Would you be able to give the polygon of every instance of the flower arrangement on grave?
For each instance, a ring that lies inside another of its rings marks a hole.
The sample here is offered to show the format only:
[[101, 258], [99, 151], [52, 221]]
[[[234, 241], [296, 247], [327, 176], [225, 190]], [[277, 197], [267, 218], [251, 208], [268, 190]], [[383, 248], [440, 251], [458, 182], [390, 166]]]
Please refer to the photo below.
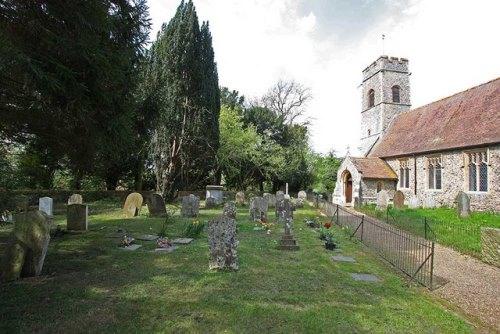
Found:
[[325, 241], [325, 248], [331, 250], [335, 249], [336, 245], [334, 241], [334, 234], [333, 230], [329, 229], [325, 229], [324, 239]]
[[262, 217], [256, 225], [254, 226], [259, 227], [263, 230], [267, 231], [268, 234], [271, 234], [273, 229], [275, 226], [275, 224], [271, 222], [266, 222]]
[[332, 225], [332, 223], [330, 222], [325, 222], [323, 226], [327, 229], [329, 229]]
[[316, 219], [314, 218], [304, 218], [304, 221], [306, 225], [312, 228], [316, 228], [320, 226]]
[[157, 239], [156, 243], [158, 248], [168, 248], [172, 246], [168, 238], [164, 237], [161, 237]]
[[205, 224], [200, 222], [199, 220], [194, 220], [194, 221], [187, 225], [184, 231], [184, 236], [188, 238], [195, 238], [199, 237], [205, 226]]
[[121, 244], [123, 247], [127, 247], [131, 245], [134, 241], [135, 240], [134, 238], [130, 236], [124, 235], [123, 239], [122, 240]]

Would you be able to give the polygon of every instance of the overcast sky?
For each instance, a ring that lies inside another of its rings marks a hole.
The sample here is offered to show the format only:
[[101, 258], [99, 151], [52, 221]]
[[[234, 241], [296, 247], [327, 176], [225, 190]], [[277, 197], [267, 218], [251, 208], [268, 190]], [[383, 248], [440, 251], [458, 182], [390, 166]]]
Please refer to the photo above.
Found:
[[[193, 0], [200, 21], [209, 21], [219, 76], [220, 85], [237, 90], [247, 98], [260, 97], [279, 79], [293, 79], [311, 88], [313, 99], [308, 107], [308, 116], [312, 119], [310, 142], [315, 151], [325, 153], [333, 149], [340, 156], [344, 155], [349, 144], [351, 154], [358, 154], [360, 132], [361, 92], [361, 71], [382, 54], [409, 59], [412, 109], [500, 77], [500, 0], [236, 0]], [[150, 14], [153, 24], [152, 41], [163, 22], [169, 22], [181, 0], [149, 0]], [[382, 43], [382, 33], [386, 36]]]

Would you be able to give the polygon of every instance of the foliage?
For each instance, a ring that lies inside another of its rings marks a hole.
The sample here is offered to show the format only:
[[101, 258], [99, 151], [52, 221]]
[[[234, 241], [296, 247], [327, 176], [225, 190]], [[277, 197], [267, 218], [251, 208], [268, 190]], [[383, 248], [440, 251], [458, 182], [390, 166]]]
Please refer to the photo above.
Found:
[[312, 188], [313, 192], [318, 193], [327, 193], [331, 194], [334, 190], [337, 179], [337, 172], [342, 162], [342, 159], [337, 157], [334, 151], [332, 151], [325, 155], [312, 152], [310, 152], [307, 158], [309, 162], [312, 167], [313, 180], [312, 184]]
[[305, 108], [307, 104], [312, 98], [312, 96], [309, 88], [304, 86], [301, 84], [292, 80], [291, 81], [279, 80], [274, 86], [269, 89], [262, 99], [263, 104], [269, 109], [273, 111], [276, 116], [286, 122], [287, 125], [292, 125], [298, 117], [304, 115], [306, 109]]
[[198, 219], [186, 225], [183, 235], [186, 237], [195, 239], [199, 237], [205, 226], [205, 224], [204, 223], [200, 223]]

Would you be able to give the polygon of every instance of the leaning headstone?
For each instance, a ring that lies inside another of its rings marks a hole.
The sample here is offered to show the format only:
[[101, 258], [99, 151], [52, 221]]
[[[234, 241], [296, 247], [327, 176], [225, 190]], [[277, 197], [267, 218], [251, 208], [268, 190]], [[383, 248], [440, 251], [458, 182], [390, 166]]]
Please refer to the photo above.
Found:
[[72, 194], [68, 199], [67, 205], [78, 204], [83, 204], [83, 200], [82, 195], [78, 194]]
[[50, 217], [54, 216], [53, 215], [53, 199], [49, 197], [43, 197], [39, 199], [39, 210], [44, 212]]
[[420, 202], [417, 196], [412, 194], [408, 200], [408, 207], [412, 209], [415, 209], [420, 207]]
[[236, 193], [235, 198], [236, 205], [238, 205], [240, 206], [245, 204], [245, 193], [240, 191]]
[[381, 190], [377, 195], [377, 201], [376, 210], [380, 210], [382, 211], [387, 209], [389, 197], [387, 191], [383, 190]]
[[394, 208], [399, 209], [403, 208], [404, 206], [404, 200], [405, 198], [403, 192], [402, 192], [398, 190], [395, 194], [393, 200], [393, 202]]
[[154, 193], [147, 197], [147, 205], [150, 217], [166, 217], [166, 214], [167, 215], [165, 202], [163, 198], [160, 194]]
[[250, 199], [249, 208], [249, 212], [250, 218], [252, 221], [262, 219], [267, 220], [268, 207], [268, 203], [267, 200], [262, 197], [254, 197]]
[[297, 197], [299, 197], [297, 198], [304, 200], [304, 202], [307, 198], [307, 193], [305, 191], [301, 190], [301, 192], [300, 190]]
[[88, 231], [88, 205], [78, 204], [72, 204], [67, 206], [67, 230], [84, 231]]
[[424, 208], [435, 208], [436, 206], [436, 202], [434, 197], [433, 194], [429, 193], [427, 193], [424, 198], [423, 205]]
[[16, 215], [14, 228], [2, 259], [2, 281], [8, 281], [15, 280], [21, 277], [39, 276], [42, 270], [50, 239], [49, 217], [44, 211], [33, 211]]
[[235, 204], [229, 202], [225, 204], [223, 210], [223, 215], [233, 219], [236, 219], [237, 211]]
[[182, 200], [181, 215], [184, 217], [198, 217], [199, 213], [199, 206], [200, 200], [199, 196], [196, 196], [192, 194], [188, 195], [190, 196], [184, 196]]
[[213, 197], [207, 197], [205, 201], [205, 209], [211, 209], [217, 206], [216, 199]]
[[133, 192], [135, 193], [131, 193], [127, 196], [123, 209], [123, 213], [129, 218], [139, 215], [142, 207], [143, 202], [143, 198], [141, 194], [139, 193]]
[[457, 196], [456, 198], [457, 206], [457, 213], [458, 217], [469, 217], [471, 213], [470, 204], [470, 199], [468, 195], [464, 192], [460, 191]]
[[264, 199], [267, 200], [268, 204], [268, 208], [275, 208], [276, 206], [276, 196], [273, 194], [268, 193], [264, 193], [263, 196]]
[[215, 185], [207, 185], [206, 188], [206, 197], [204, 198], [208, 199], [209, 197], [213, 197], [215, 200], [215, 204], [220, 206], [223, 202], [223, 186]]
[[209, 269], [224, 270], [238, 270], [239, 266], [237, 250], [237, 244], [238, 246], [236, 231], [236, 224], [235, 220], [226, 216], [221, 216], [216, 218], [209, 223], [208, 230], [209, 265]]

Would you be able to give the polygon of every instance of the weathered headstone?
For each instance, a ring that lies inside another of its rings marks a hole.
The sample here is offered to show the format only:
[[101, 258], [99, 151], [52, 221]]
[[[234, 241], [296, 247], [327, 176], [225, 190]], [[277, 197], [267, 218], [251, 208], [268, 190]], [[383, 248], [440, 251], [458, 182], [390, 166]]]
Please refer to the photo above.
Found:
[[298, 250], [299, 246], [293, 236], [291, 232], [293, 221], [293, 219], [289, 218], [285, 220], [284, 227], [284, 233], [278, 243], [278, 249], [283, 250]]
[[277, 202], [276, 209], [276, 217], [277, 223], [281, 223], [286, 224], [286, 222], [292, 222], [293, 220], [293, 212], [295, 208], [291, 202], [287, 199], [283, 199], [283, 200]]
[[72, 204], [67, 206], [67, 230], [84, 231], [88, 231], [88, 205], [78, 204]]
[[235, 198], [236, 205], [240, 205], [240, 206], [245, 204], [245, 193], [240, 191], [236, 193]]
[[223, 211], [223, 215], [233, 219], [236, 219], [237, 211], [236, 205], [230, 202], [224, 205]]
[[404, 206], [404, 200], [405, 198], [403, 192], [402, 192], [398, 190], [395, 194], [393, 200], [393, 202], [394, 208], [399, 209], [403, 208]]
[[413, 195], [410, 196], [408, 202], [408, 207], [412, 209], [415, 209], [420, 207], [420, 202], [417, 196], [413, 194]]
[[387, 191], [383, 190], [381, 190], [377, 195], [377, 201], [376, 210], [380, 210], [382, 211], [387, 209], [389, 197]]
[[249, 207], [249, 211], [250, 219], [253, 220], [257, 220], [262, 219], [267, 220], [268, 207], [268, 203], [267, 200], [262, 197], [254, 197], [250, 199]]
[[83, 204], [83, 200], [82, 195], [78, 194], [72, 194], [68, 199], [67, 205], [78, 204]]
[[298, 208], [303, 208], [304, 206], [304, 199], [302, 198], [297, 198], [295, 202], [295, 207]]
[[211, 209], [217, 206], [216, 201], [217, 200], [213, 197], [207, 197], [205, 201], [205, 209]]
[[220, 206], [223, 202], [223, 186], [215, 185], [207, 185], [206, 188], [206, 199], [213, 197], [215, 200], [215, 204]]
[[21, 277], [37, 276], [41, 273], [43, 266], [50, 239], [49, 217], [44, 211], [33, 211], [16, 215], [14, 228], [2, 259], [2, 281], [8, 281], [15, 280]]
[[290, 200], [291, 198], [289, 194], [285, 194], [284, 197], [284, 199]]
[[297, 195], [298, 199], [301, 199], [305, 201], [307, 198], [307, 193], [305, 191], [301, 190], [300, 192], [299, 190], [298, 197]]
[[129, 218], [139, 215], [142, 208], [143, 200], [143, 196], [139, 193], [133, 192], [135, 193], [131, 193], [127, 196], [123, 209], [123, 213]]
[[209, 223], [208, 230], [209, 263], [209, 269], [224, 270], [239, 270], [239, 264], [237, 250], [237, 244], [238, 246], [236, 231], [236, 224], [235, 220], [226, 216], [221, 216], [216, 218]]
[[283, 200], [284, 199], [284, 195], [285, 195], [283, 191], [277, 191], [276, 194], [276, 202], [280, 200]]
[[425, 208], [435, 208], [436, 206], [436, 202], [433, 194], [429, 193], [426, 193], [424, 197], [423, 206]]
[[469, 217], [471, 213], [470, 204], [470, 199], [468, 195], [464, 192], [460, 191], [462, 192], [459, 192], [456, 198], [457, 206], [457, 213], [458, 217]]
[[268, 204], [268, 208], [275, 208], [276, 206], [276, 196], [273, 194], [268, 193], [264, 193], [263, 196], [264, 199], [267, 200]]
[[50, 217], [54, 216], [53, 215], [53, 199], [49, 197], [43, 197], [39, 199], [39, 210], [44, 212]]
[[192, 194], [188, 195], [190, 196], [184, 196], [182, 200], [181, 215], [184, 217], [197, 217], [199, 214], [199, 206], [200, 200], [199, 196], [196, 196]]
[[147, 204], [149, 213], [151, 217], [166, 217], [166, 214], [167, 215], [165, 202], [163, 198], [160, 194], [154, 193], [147, 197]]

